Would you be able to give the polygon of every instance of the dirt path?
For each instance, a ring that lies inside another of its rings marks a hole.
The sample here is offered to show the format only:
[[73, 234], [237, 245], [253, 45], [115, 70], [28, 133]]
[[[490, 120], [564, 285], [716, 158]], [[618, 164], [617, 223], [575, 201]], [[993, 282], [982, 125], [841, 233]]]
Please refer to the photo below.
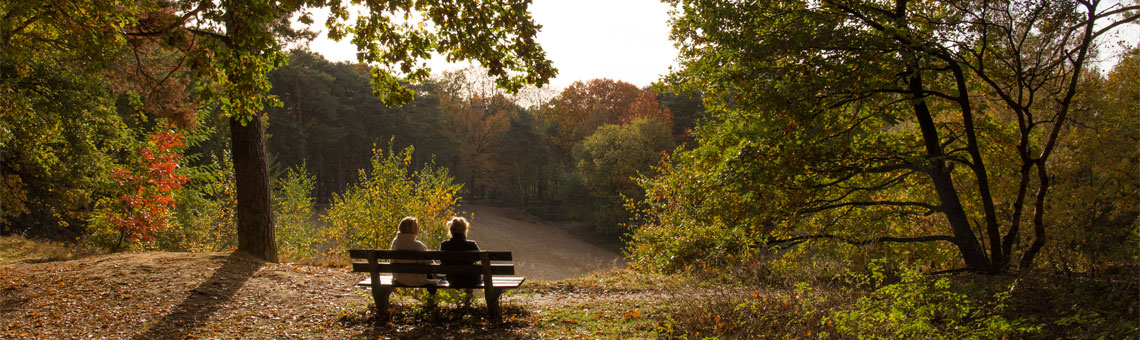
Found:
[[514, 208], [505, 208], [468, 204], [461, 207], [462, 215], [470, 220], [472, 226], [469, 237], [477, 242], [481, 248], [491, 250], [512, 250], [517, 274], [538, 280], [560, 280], [585, 274], [599, 270], [625, 267], [620, 255], [616, 252], [598, 247], [571, 234], [568, 230], [574, 227], [573, 222], [555, 222], [545, 221]]

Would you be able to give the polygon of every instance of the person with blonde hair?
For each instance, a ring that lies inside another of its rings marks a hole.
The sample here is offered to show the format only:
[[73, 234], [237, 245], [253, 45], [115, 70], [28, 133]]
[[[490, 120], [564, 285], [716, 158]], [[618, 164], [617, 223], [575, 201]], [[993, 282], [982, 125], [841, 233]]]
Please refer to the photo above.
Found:
[[[442, 242], [440, 246], [440, 250], [445, 251], [476, 251], [480, 250], [477, 244], [472, 240], [467, 240], [467, 235], [470, 227], [468, 221], [462, 217], [454, 217], [446, 224], [451, 238]], [[449, 283], [451, 287], [476, 287], [482, 280], [482, 275], [478, 274], [447, 274], [446, 279]], [[475, 261], [461, 261], [452, 260], [440, 262], [445, 265], [472, 265]]]
[[[401, 220], [398, 226], [398, 232], [396, 236], [392, 241], [390, 247], [391, 250], [404, 250], [427, 251], [427, 247], [417, 239], [419, 231], [419, 224], [417, 218], [408, 216]], [[437, 285], [439, 281], [430, 277], [430, 275], [410, 273], [394, 273], [394, 281], [406, 286], [416, 286]], [[429, 263], [433, 262], [429, 260], [402, 260], [396, 259], [393, 263]], [[435, 289], [429, 289], [429, 293], [434, 293]]]

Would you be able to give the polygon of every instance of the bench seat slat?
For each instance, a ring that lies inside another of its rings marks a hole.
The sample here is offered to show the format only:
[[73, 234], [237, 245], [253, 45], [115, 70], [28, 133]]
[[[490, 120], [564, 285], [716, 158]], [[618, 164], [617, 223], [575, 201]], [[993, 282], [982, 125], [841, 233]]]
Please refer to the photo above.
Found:
[[[469, 274], [483, 274], [483, 267], [479, 265], [450, 265], [403, 263], [383, 263], [375, 265], [367, 263], [353, 263], [353, 272], [370, 272], [374, 271], [382, 273], [406, 273], [429, 274], [444, 274], [448, 273]], [[514, 264], [491, 264], [490, 269], [490, 274], [495, 275], [515, 275]]]
[[440, 251], [436, 250], [426, 251], [402, 250], [383, 250], [361, 249], [349, 249], [350, 258], [359, 259], [366, 259], [375, 258], [380, 260], [393, 259], [423, 259], [436, 260], [459, 261], [476, 261], [480, 260], [480, 252], [486, 252], [492, 261], [513, 261], [511, 252], [507, 251]]
[[[502, 288], [506, 289], [515, 288], [519, 286], [525, 281], [525, 277], [511, 276], [494, 276], [492, 285], [496, 288]], [[430, 286], [407, 286], [400, 284], [393, 284], [393, 275], [380, 275], [380, 284], [383, 286], [390, 286], [402, 288], [426, 288]], [[371, 287], [371, 279], [367, 278], [356, 285], [358, 286], [367, 287]], [[450, 288], [449, 284], [445, 283], [445, 284], [434, 286], [438, 288]], [[470, 288], [483, 288], [482, 282], [480, 284]]]

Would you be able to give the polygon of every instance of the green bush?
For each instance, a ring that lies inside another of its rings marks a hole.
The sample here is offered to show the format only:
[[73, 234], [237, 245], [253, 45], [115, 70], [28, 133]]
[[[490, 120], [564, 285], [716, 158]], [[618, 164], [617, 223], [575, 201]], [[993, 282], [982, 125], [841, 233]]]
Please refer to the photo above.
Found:
[[623, 125], [605, 125], [598, 128], [596, 132], [575, 145], [573, 149], [573, 170], [562, 178], [564, 185], [562, 198], [567, 205], [567, 211], [572, 217], [579, 218], [591, 224], [600, 232], [610, 234], [622, 234], [627, 230], [622, 226], [630, 219], [630, 213], [623, 208], [622, 202], [627, 198], [641, 198], [645, 192], [635, 181], [639, 174], [649, 172], [661, 158], [663, 153], [673, 148], [673, 140], [668, 127], [658, 120], [639, 119], [631, 123]]
[[906, 269], [899, 271], [900, 279], [897, 283], [886, 283], [891, 275], [883, 270], [882, 261], [872, 261], [869, 272], [849, 274], [848, 279], [854, 289], [861, 287], [877, 287], [868, 294], [859, 298], [851, 305], [838, 307], [822, 320], [822, 324], [834, 327], [840, 338], [875, 339], [993, 339], [1020, 338], [1039, 331], [1041, 326], [1030, 325], [1023, 319], [1009, 320], [1001, 314], [1007, 305], [1017, 281], [1012, 282], [1009, 289], [992, 294], [983, 294], [979, 297], [971, 297], [952, 285], [948, 278], [930, 278], [916, 270]]
[[209, 163], [197, 166], [190, 166], [181, 168], [191, 180], [176, 198], [179, 202], [174, 212], [175, 227], [159, 235], [158, 240], [159, 249], [185, 251], [220, 251], [231, 250], [237, 247], [236, 224], [236, 192], [235, 181], [230, 158], [227, 153], [219, 156], [209, 156]]
[[306, 171], [306, 165], [303, 163], [297, 167], [288, 169], [283, 178], [278, 179], [273, 195], [276, 220], [276, 236], [279, 254], [295, 261], [312, 259], [316, 252], [316, 247], [319, 240], [319, 232], [313, 222], [313, 198], [312, 194], [315, 188], [315, 176]]
[[420, 222], [420, 240], [432, 249], [446, 238], [445, 222], [455, 215], [453, 208], [459, 197], [460, 184], [454, 184], [447, 169], [429, 163], [417, 171], [411, 170], [412, 146], [395, 153], [390, 148], [388, 152], [375, 148], [370, 172], [360, 171], [358, 183], [348, 188], [343, 195], [334, 194], [327, 215], [321, 219], [331, 225], [322, 231], [323, 237], [335, 245], [330, 251], [330, 256], [345, 256], [344, 250], [352, 248], [387, 249], [397, 230], [398, 221], [407, 216], [416, 216]]

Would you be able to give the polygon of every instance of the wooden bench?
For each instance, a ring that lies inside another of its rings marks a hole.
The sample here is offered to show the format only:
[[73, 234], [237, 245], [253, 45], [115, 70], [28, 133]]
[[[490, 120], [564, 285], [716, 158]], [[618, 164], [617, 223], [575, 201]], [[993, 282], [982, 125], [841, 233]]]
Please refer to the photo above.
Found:
[[[493, 317], [498, 317], [501, 312], [498, 299], [503, 290], [519, 287], [526, 278], [514, 276], [514, 265], [508, 262], [512, 260], [511, 252], [504, 251], [421, 251], [393, 250], [370, 250], [352, 249], [348, 251], [353, 261], [353, 271], [369, 273], [370, 277], [356, 285], [370, 288], [379, 314], [386, 315], [389, 303], [389, 296], [395, 288], [478, 289], [483, 289], [488, 310]], [[479, 285], [468, 287], [452, 287], [448, 281], [438, 285], [416, 286], [407, 286], [393, 282], [392, 273], [435, 274], [482, 274], [483, 278]], [[392, 260], [475, 261], [473, 265], [453, 265], [410, 263], [390, 263]]]

